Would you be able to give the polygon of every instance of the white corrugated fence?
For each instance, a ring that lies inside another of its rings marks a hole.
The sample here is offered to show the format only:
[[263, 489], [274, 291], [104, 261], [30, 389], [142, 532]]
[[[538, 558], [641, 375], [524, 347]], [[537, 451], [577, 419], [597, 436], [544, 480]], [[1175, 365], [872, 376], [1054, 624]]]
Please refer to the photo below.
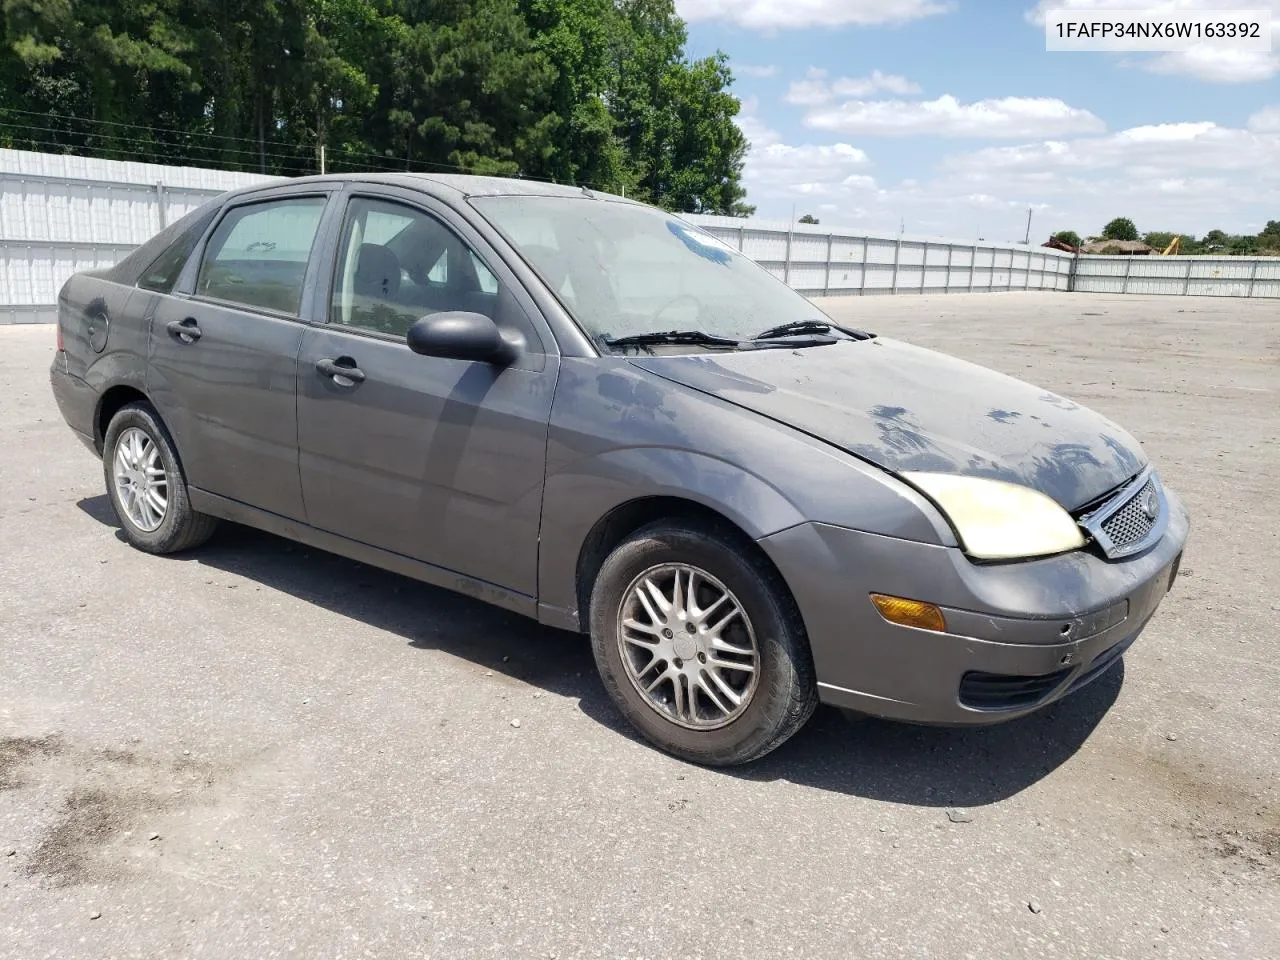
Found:
[[212, 197], [232, 189], [275, 179], [251, 174], [0, 149], [0, 322], [53, 322], [56, 317], [57, 294], [65, 280], [77, 271], [109, 267], [164, 227]]
[[796, 289], [810, 296], [1002, 291], [1017, 290], [1067, 290], [1073, 256], [1058, 251], [1034, 247], [908, 236], [892, 237], [863, 233], [850, 228], [834, 228], [777, 221], [686, 214], [685, 218], [751, 258]]
[[[1039, 247], [912, 236], [890, 237], [849, 228], [689, 214], [685, 218], [739, 250], [806, 295], [862, 295], [1039, 290], [1280, 298], [1280, 258], [1133, 257], [1075, 256]], [[171, 222], [218, 193], [275, 179], [253, 174], [0, 149], [0, 322], [53, 322], [60, 285], [75, 272], [109, 266]]]

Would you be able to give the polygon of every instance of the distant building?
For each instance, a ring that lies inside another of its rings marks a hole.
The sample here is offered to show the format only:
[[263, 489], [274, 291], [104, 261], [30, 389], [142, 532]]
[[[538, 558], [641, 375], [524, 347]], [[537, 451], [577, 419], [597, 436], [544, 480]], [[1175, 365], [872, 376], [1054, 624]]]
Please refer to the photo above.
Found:
[[1055, 237], [1051, 237], [1048, 241], [1041, 246], [1043, 247], [1058, 250], [1074, 254], [1079, 253], [1081, 249]]
[[1137, 241], [1130, 241], [1107, 239], [1100, 239], [1083, 244], [1081, 249], [1082, 253], [1091, 254], [1132, 256], [1146, 256], [1158, 253], [1156, 249], [1147, 244]]

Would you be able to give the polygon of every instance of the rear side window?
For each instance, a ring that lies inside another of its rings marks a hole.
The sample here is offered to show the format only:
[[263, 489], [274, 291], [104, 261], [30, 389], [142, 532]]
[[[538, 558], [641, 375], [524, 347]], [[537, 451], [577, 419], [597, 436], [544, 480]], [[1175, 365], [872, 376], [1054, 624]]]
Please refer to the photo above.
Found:
[[232, 209], [220, 223], [207, 245], [200, 269], [196, 290], [198, 295], [288, 314], [298, 314], [307, 266], [319, 223], [327, 201], [324, 197], [273, 200]]
[[164, 250], [143, 272], [136, 284], [141, 288], [164, 294], [170, 294], [194, 248], [214, 217], [217, 209], [212, 209], [195, 222]]

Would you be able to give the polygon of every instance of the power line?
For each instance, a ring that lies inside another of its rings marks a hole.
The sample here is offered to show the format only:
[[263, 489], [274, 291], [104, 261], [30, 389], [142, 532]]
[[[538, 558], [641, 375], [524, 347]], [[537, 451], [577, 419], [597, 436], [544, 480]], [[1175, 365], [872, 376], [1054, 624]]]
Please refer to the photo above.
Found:
[[[314, 150], [315, 146], [276, 140], [261, 141], [257, 139], [124, 122], [103, 120], [56, 113], [42, 113], [7, 107], [0, 107], [0, 112], [45, 118], [57, 118], [87, 125], [141, 130], [153, 133], [167, 133], [182, 137], [199, 137], [218, 141], [253, 144], [255, 149], [241, 149], [199, 144], [164, 143], [176, 149], [214, 151], [258, 159], [268, 157], [302, 163], [304, 158], [262, 150], [264, 141], [269, 146], [296, 150], [306, 156]], [[407, 170], [385, 164], [399, 162], [397, 158], [384, 154], [342, 148], [334, 151], [337, 155], [368, 157], [381, 162], [376, 168], [372, 163], [365, 165], [381, 172], [414, 172], [413, 166], [470, 174], [474, 171], [460, 165], [410, 158], [403, 161], [411, 168]], [[67, 130], [55, 127], [12, 124], [0, 121], [0, 126], [85, 137], [89, 136], [132, 142], [133, 138], [115, 134]], [[590, 189], [605, 190], [601, 186], [589, 181], [568, 181], [568, 186], [584, 186]], [[560, 182], [550, 178], [531, 176], [516, 173], [516, 178], [551, 183]]]
[[[11, 139], [58, 147], [75, 147], [75, 144], [62, 143], [50, 138], [25, 135], [25, 131], [37, 131], [76, 137], [118, 141], [133, 145], [138, 144], [138, 139], [119, 134], [89, 133], [63, 130], [56, 128], [15, 124], [0, 120], [0, 128], [10, 128], [20, 132]], [[253, 158], [266, 157], [285, 161], [295, 166], [310, 166], [309, 157], [281, 153], [231, 149], [222, 149], [211, 146], [187, 145], [165, 144], [181, 152], [190, 152], [194, 150], [217, 151], [226, 154], [238, 154]], [[401, 169], [359, 161], [364, 166], [382, 172], [405, 172]], [[113, 147], [109, 149], [142, 155], [142, 150]], [[340, 161], [350, 152], [339, 150], [334, 153]], [[299, 149], [309, 152], [311, 148], [298, 145]], [[87, 148], [82, 144], [81, 149]]]

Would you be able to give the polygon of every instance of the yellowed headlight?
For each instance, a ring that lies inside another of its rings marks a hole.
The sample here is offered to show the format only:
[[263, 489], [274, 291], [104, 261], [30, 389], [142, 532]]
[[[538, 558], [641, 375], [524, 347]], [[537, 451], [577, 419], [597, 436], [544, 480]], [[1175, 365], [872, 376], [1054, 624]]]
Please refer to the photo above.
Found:
[[945, 632], [946, 626], [942, 611], [935, 605], [910, 599], [873, 593], [869, 596], [882, 617], [890, 623], [938, 632]]
[[1082, 532], [1070, 515], [1050, 497], [1025, 486], [983, 478], [912, 472], [903, 474], [904, 478], [927, 494], [947, 515], [958, 534], [966, 554], [977, 559], [997, 560], [1029, 558], [1064, 552], [1082, 547], [1085, 542]]

